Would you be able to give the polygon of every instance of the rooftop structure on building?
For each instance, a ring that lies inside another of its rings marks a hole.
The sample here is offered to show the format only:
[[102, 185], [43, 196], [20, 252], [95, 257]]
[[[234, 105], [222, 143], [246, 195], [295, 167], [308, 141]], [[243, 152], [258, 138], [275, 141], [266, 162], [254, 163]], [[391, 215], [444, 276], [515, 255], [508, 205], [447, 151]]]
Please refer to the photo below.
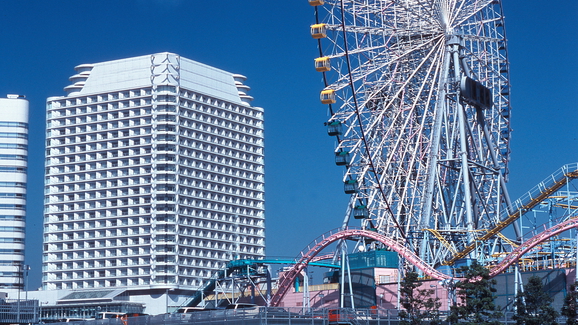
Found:
[[110, 288], [121, 288], [144, 294], [155, 292], [190, 292], [198, 289], [230, 260], [237, 258], [261, 258], [265, 251], [263, 125], [263, 109], [251, 106], [252, 97], [248, 95], [244, 76], [223, 71], [170, 52], [78, 66], [69, 86], [65, 87], [67, 95], [47, 99], [47, 140], [43, 264], [43, 290], [84, 290]]
[[26, 204], [27, 167], [28, 145], [29, 102], [22, 95], [7, 95], [7, 98], [0, 98], [0, 241], [1, 245], [0, 252], [0, 289], [13, 289], [18, 290], [23, 289], [23, 273], [28, 270], [24, 263]]

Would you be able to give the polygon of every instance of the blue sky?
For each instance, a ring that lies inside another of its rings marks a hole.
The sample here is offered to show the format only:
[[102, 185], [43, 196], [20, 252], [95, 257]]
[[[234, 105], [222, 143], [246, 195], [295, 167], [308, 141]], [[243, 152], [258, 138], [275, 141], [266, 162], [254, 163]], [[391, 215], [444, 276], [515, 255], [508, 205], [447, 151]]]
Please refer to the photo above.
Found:
[[[75, 65], [167, 51], [232, 72], [247, 75], [255, 105], [265, 108], [267, 255], [294, 257], [311, 241], [328, 230], [340, 227], [348, 198], [343, 194], [341, 180], [342, 169], [333, 164], [333, 139], [327, 136], [323, 123], [327, 118], [326, 107], [318, 102], [318, 94], [322, 86], [321, 76], [312, 67], [317, 52], [316, 43], [309, 35], [309, 25], [314, 22], [313, 10], [305, 0], [271, 1], [128, 0], [70, 1], [22, 1], [3, 1], [0, 5], [0, 96], [12, 93], [27, 95], [31, 106], [26, 263], [31, 265], [30, 288], [40, 286], [41, 274], [45, 103], [46, 97], [63, 95]], [[564, 164], [578, 161], [577, 99], [578, 49], [578, 1], [503, 0], [511, 66], [512, 102], [512, 149], [509, 186], [512, 198], [516, 198]]]

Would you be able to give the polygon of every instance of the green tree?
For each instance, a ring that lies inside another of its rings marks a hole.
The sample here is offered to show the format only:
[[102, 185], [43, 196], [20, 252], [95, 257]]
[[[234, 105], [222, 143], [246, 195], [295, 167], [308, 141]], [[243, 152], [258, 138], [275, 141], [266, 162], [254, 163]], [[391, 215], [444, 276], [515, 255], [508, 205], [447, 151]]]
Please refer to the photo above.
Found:
[[578, 285], [578, 282], [576, 282], [571, 285], [569, 290], [564, 300], [564, 304], [561, 310], [561, 314], [567, 318], [566, 325], [578, 325], [578, 293], [577, 289]]
[[515, 303], [516, 308], [516, 312], [513, 318], [516, 322], [517, 325], [552, 325], [557, 324], [556, 319], [559, 314], [551, 305], [553, 299], [545, 292], [541, 278], [533, 276], [528, 279], [528, 283], [524, 286], [524, 290], [517, 295]]
[[499, 318], [503, 315], [495, 304], [495, 287], [496, 281], [489, 276], [489, 270], [474, 260], [473, 265], [460, 268], [459, 272], [463, 274], [464, 279], [456, 283], [458, 301], [455, 305], [450, 307], [450, 313], [447, 320], [453, 324], [457, 323], [471, 325], [496, 325], [501, 324]]
[[430, 289], [417, 289], [422, 285], [418, 280], [418, 274], [414, 272], [408, 272], [404, 278], [400, 285], [400, 304], [404, 309], [400, 311], [399, 315], [400, 319], [400, 325], [417, 325], [422, 324], [427, 319], [431, 325], [441, 324], [441, 320], [439, 314], [439, 309], [441, 305], [438, 298], [434, 298], [434, 290]]

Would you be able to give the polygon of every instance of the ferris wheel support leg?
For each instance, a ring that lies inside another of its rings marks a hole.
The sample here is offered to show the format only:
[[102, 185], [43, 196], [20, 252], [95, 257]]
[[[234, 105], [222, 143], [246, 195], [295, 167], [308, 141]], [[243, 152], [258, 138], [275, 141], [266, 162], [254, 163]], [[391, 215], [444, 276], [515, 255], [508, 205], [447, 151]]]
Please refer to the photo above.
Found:
[[[490, 150], [489, 150], [493, 165], [496, 169], [499, 165], [495, 152], [494, 144], [491, 140], [490, 135], [485, 119], [482, 108], [477, 108], [476, 112], [478, 123], [483, 126], [483, 134], [486, 142]], [[512, 215], [515, 211], [512, 204], [506, 184], [505, 180], [501, 172], [498, 169], [498, 178], [502, 196], [506, 204], [508, 211], [508, 215]], [[513, 223], [516, 238], [519, 240], [522, 234], [520, 229], [518, 223]]]
[[[421, 217], [421, 228], [423, 229], [427, 228], [430, 223], [430, 219], [432, 211], [434, 188], [438, 177], [437, 168], [439, 156], [439, 149], [443, 117], [443, 113], [446, 109], [446, 86], [448, 78], [448, 73], [450, 65], [450, 55], [445, 55], [444, 59], [443, 72], [440, 77], [440, 94], [435, 104], [434, 125], [434, 136], [432, 140], [432, 144], [431, 153], [432, 153], [430, 165], [428, 167], [428, 178], [426, 186], [426, 195], [424, 201], [424, 206], [423, 213]], [[424, 240], [421, 242], [420, 253], [420, 258], [424, 261], [429, 261], [427, 251], [428, 240]]]
[[[508, 213], [510, 215], [514, 214], [515, 210], [511, 202], [511, 200], [509, 196], [509, 193], [507, 189], [505, 180], [502, 174], [500, 172], [499, 178], [499, 182], [502, 189], [502, 193], [507, 205]], [[522, 233], [520, 228], [518, 224], [514, 223], [513, 225], [516, 238], [518, 241], [522, 237]], [[506, 219], [500, 221], [503, 221], [508, 218], [504, 218]]]
[[[456, 108], [459, 120], [461, 168], [463, 179], [464, 198], [466, 207], [466, 226], [468, 233], [468, 242], [474, 242], [474, 224], [472, 207], [471, 186], [468, 157], [467, 137], [466, 128], [466, 121], [464, 109], [459, 99], [456, 103]], [[459, 41], [452, 40], [451, 42], [455, 42], [453, 45], [453, 52], [454, 72], [457, 80], [461, 80], [461, 74], [459, 54], [459, 48], [460, 46]], [[459, 98], [459, 93], [457, 97]]]

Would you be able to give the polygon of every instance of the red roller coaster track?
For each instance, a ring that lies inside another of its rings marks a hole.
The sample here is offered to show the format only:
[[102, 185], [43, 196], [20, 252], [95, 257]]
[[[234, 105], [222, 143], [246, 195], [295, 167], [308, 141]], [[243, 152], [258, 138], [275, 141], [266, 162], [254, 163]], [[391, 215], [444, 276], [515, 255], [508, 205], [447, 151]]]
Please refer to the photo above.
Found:
[[[375, 232], [358, 229], [349, 229], [334, 232], [330, 232], [323, 235], [315, 241], [313, 246], [302, 252], [300, 257], [296, 264], [279, 279], [279, 283], [278, 290], [272, 298], [270, 304], [272, 306], [278, 306], [297, 276], [308, 264], [314, 260], [316, 255], [329, 245], [334, 242], [342, 239], [363, 237], [373, 239], [382, 243], [398, 254], [427, 275], [433, 278], [441, 280], [451, 278], [451, 277], [438, 271], [426, 263], [405, 246], [390, 238]], [[532, 248], [550, 238], [551, 237], [573, 228], [578, 228], [578, 218], [573, 218], [554, 226], [535, 236], [526, 241], [509, 254], [498, 264], [492, 267], [490, 274], [492, 277], [501, 273], [514, 263]]]
[[531, 249], [537, 245], [556, 235], [573, 228], [578, 228], [578, 216], [567, 220], [548, 229], [538, 234], [527, 240], [504, 258], [500, 263], [496, 265], [491, 269], [490, 276], [493, 277], [501, 273], [513, 264]]
[[422, 261], [421, 259], [405, 246], [390, 238], [375, 232], [358, 229], [353, 229], [349, 228], [335, 233], [329, 233], [321, 236], [309, 250], [301, 252], [301, 257], [295, 265], [280, 278], [277, 292], [271, 299], [270, 306], [278, 306], [280, 302], [292, 285], [296, 277], [318, 253], [330, 244], [341, 239], [363, 237], [370, 238], [380, 242], [387, 246], [402, 256], [425, 273], [437, 279], [447, 279], [451, 277], [436, 270]]

